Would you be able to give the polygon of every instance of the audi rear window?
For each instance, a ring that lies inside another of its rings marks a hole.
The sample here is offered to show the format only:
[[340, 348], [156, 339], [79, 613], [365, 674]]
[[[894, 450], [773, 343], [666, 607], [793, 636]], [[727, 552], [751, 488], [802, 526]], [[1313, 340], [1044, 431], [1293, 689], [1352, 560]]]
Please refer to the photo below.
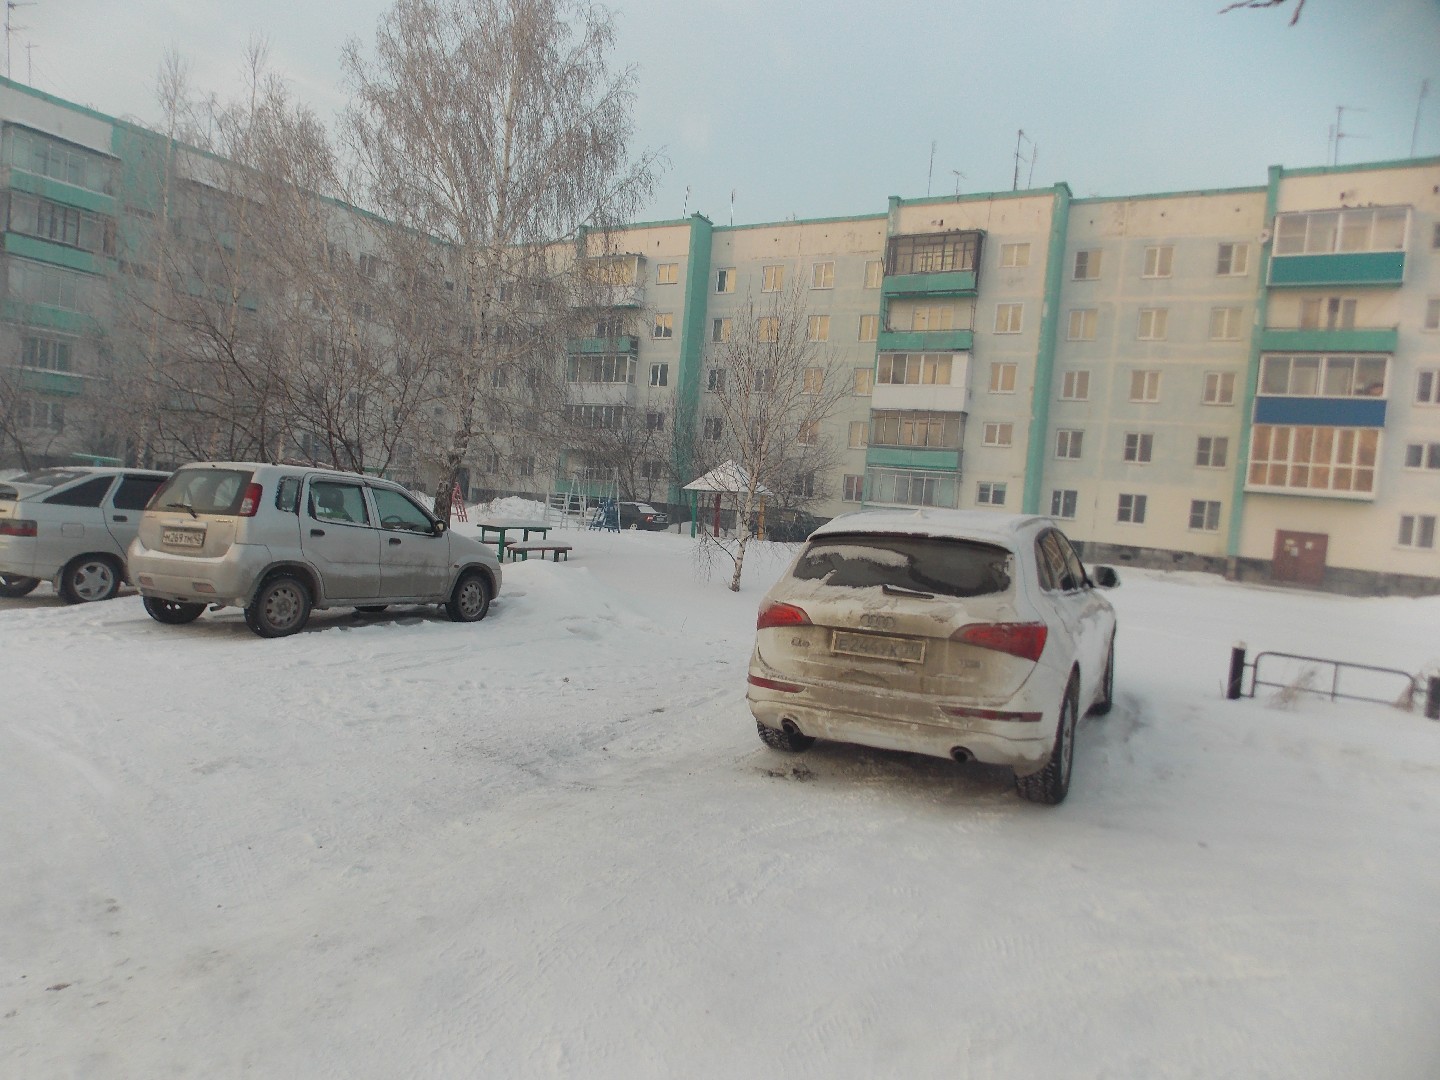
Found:
[[850, 535], [828, 535], [811, 541], [800, 557], [791, 575], [798, 580], [816, 580], [833, 587], [866, 588], [890, 587], [914, 592], [957, 597], [970, 597], [1002, 593], [1011, 589], [1013, 554], [1002, 548], [977, 541], [923, 537], [854, 534]]
[[230, 515], [237, 513], [253, 473], [245, 470], [199, 468], [181, 470], [175, 473], [157, 493], [149, 504], [149, 509], [190, 511], [195, 514]]

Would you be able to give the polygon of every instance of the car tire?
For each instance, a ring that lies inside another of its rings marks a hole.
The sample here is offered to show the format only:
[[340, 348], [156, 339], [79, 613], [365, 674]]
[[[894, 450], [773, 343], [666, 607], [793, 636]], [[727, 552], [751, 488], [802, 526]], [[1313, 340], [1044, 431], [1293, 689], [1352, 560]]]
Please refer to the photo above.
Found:
[[112, 556], [91, 554], [77, 557], [65, 566], [61, 573], [58, 584], [61, 597], [67, 604], [76, 604], [101, 601], [113, 598], [119, 590], [123, 576], [119, 563]]
[[1037, 772], [1026, 776], [1017, 776], [1017, 790], [1021, 797], [1032, 802], [1048, 805], [1057, 805], [1064, 800], [1068, 792], [1073, 762], [1074, 741], [1077, 722], [1077, 686], [1073, 676], [1064, 695], [1054, 744], [1045, 766]]
[[1112, 637], [1107, 657], [1105, 670], [1102, 678], [1101, 695], [1092, 705], [1089, 711], [1091, 715], [1100, 716], [1108, 714], [1112, 709], [1114, 698], [1115, 645]]
[[457, 622], [474, 622], [482, 620], [488, 612], [490, 601], [490, 587], [484, 574], [478, 571], [472, 570], [462, 574], [445, 605], [446, 611], [450, 619]]
[[275, 638], [291, 635], [302, 629], [308, 620], [312, 604], [310, 592], [304, 583], [292, 574], [275, 574], [264, 581], [245, 610], [245, 620], [250, 629], [260, 637]]
[[27, 595], [35, 589], [40, 583], [40, 579], [13, 575], [0, 575], [0, 598], [18, 598]]
[[183, 625], [195, 621], [204, 611], [207, 605], [203, 603], [190, 603], [168, 600], [152, 597], [144, 597], [143, 606], [152, 619], [163, 624], [172, 625]]
[[798, 732], [793, 733], [779, 728], [772, 728], [757, 720], [757, 732], [762, 742], [773, 749], [789, 752], [801, 752], [810, 748], [816, 741], [815, 737], [805, 735]]

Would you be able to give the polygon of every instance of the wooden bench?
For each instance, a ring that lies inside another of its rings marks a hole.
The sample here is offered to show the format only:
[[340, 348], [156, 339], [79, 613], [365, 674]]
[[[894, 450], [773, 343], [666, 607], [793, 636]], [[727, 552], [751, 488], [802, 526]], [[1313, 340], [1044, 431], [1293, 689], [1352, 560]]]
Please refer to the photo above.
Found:
[[525, 541], [517, 542], [506, 543], [506, 549], [510, 554], [511, 561], [528, 561], [528, 555], [533, 552], [539, 552], [542, 556], [546, 552], [552, 552], [552, 561], [559, 562], [562, 556], [568, 561], [568, 554], [572, 549], [572, 545], [562, 543], [538, 542]]

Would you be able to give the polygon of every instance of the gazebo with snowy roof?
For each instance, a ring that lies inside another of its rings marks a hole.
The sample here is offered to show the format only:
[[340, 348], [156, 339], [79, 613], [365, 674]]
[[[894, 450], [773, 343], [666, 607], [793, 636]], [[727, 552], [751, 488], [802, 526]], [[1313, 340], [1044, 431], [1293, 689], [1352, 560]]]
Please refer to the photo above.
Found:
[[[739, 504], [738, 496], [744, 495], [750, 488], [750, 478], [747, 471], [732, 460], [726, 462], [688, 484], [682, 490], [690, 492], [691, 512], [691, 536], [696, 536], [701, 494], [708, 493], [714, 494], [714, 516], [712, 530], [714, 535], [719, 535], [722, 504], [725, 495], [737, 496], [736, 505], [737, 513]], [[757, 482], [754, 493], [760, 497], [760, 515], [761, 531], [763, 536], [764, 497], [773, 493]]]

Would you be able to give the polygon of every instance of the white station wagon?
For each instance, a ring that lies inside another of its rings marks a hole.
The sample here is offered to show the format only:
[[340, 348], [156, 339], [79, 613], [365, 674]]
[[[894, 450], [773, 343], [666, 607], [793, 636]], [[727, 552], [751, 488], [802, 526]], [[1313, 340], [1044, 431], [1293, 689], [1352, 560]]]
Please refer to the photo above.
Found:
[[1069, 789], [1076, 723], [1081, 711], [1108, 712], [1113, 698], [1115, 615], [1095, 586], [1119, 584], [1113, 569], [1099, 566], [1093, 581], [1064, 535], [1049, 518], [974, 511], [926, 510], [849, 513], [820, 527], [761, 603], [746, 695], [763, 742], [779, 750], [802, 751], [819, 738], [1014, 767], [1021, 796], [1040, 803], [1059, 804]]

